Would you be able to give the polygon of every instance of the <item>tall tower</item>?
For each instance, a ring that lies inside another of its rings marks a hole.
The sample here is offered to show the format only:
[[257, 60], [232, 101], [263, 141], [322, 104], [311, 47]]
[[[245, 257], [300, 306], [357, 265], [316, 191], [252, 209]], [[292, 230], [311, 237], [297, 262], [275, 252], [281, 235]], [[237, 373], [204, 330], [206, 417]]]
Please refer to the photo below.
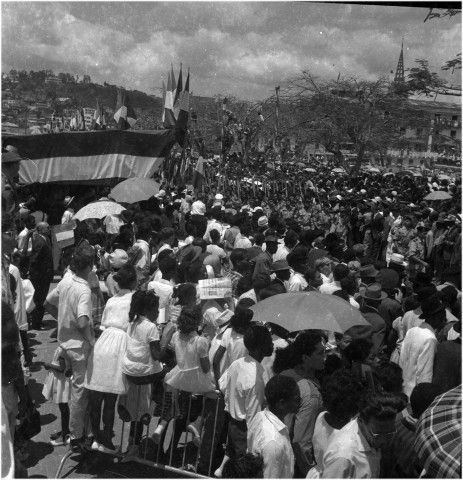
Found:
[[404, 84], [405, 82], [404, 68], [403, 49], [403, 36], [402, 38], [402, 43], [401, 50], [397, 67], [395, 75], [394, 82], [397, 85]]

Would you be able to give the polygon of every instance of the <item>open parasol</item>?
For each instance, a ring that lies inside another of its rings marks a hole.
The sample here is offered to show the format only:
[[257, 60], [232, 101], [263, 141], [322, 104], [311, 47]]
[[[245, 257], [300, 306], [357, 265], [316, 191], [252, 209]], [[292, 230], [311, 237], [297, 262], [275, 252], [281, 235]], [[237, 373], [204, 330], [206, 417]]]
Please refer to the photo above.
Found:
[[254, 320], [274, 323], [292, 332], [308, 329], [320, 329], [343, 333], [353, 325], [370, 325], [360, 312], [343, 299], [333, 295], [327, 295], [316, 292], [301, 292], [297, 293], [285, 293], [272, 296], [250, 307], [254, 312]]
[[148, 178], [140, 178], [137, 177], [124, 180], [113, 188], [110, 195], [115, 201], [129, 204], [134, 203], [148, 199], [159, 192], [161, 186], [155, 181]]
[[448, 192], [442, 191], [434, 191], [430, 193], [425, 197], [424, 196], [424, 200], [432, 200], [436, 201], [441, 200], [447, 200], [452, 199], [452, 194], [451, 196]]
[[414, 449], [420, 465], [426, 472], [426, 478], [461, 478], [462, 444], [462, 431], [461, 427], [462, 415], [462, 389], [461, 385], [436, 398], [427, 410], [421, 415], [416, 429]]
[[446, 180], [450, 181], [452, 179], [447, 175], [443, 174], [439, 174], [441, 175], [438, 175], [438, 180]]
[[373, 173], [380, 173], [380, 170], [379, 169], [375, 167], [372, 167], [368, 169], [368, 172]]
[[304, 171], [310, 173], [316, 173], [316, 170], [313, 168], [312, 168], [308, 167], [310, 168], [305, 168]]
[[108, 215], [118, 214], [122, 212], [125, 208], [117, 203], [112, 201], [104, 200], [99, 201], [90, 203], [82, 208], [75, 214], [74, 219], [82, 221], [86, 219], [90, 219], [93, 218], [97, 219], [101, 219]]
[[346, 171], [342, 168], [336, 167], [338, 168], [335, 168], [331, 171], [334, 173], [341, 173], [346, 174]]

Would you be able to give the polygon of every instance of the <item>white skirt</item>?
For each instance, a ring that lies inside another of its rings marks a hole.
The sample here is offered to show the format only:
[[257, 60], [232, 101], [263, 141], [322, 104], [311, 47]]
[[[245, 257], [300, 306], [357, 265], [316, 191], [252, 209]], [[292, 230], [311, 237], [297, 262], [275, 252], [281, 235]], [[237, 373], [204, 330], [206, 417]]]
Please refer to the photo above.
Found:
[[125, 331], [114, 327], [110, 327], [105, 330], [97, 341], [89, 357], [87, 368], [85, 383], [85, 387], [88, 389], [106, 393], [123, 394], [127, 393], [128, 386], [126, 378], [122, 371], [122, 360], [125, 354], [127, 346], [127, 335]]

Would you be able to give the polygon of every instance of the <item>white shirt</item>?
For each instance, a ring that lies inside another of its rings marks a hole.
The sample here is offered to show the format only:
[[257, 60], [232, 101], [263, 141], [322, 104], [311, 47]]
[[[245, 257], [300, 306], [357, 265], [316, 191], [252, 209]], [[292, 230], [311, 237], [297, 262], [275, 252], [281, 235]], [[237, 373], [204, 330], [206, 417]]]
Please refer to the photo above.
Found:
[[379, 478], [380, 472], [380, 451], [372, 448], [368, 443], [360, 431], [356, 418], [347, 424], [340, 430], [334, 432], [330, 438], [330, 442], [323, 458], [323, 470], [321, 478]]
[[264, 370], [260, 363], [249, 355], [234, 361], [219, 381], [220, 389], [224, 392], [225, 402], [225, 408], [235, 420], [246, 420], [248, 426], [252, 419], [262, 408], [264, 400], [264, 387], [263, 374]]
[[[26, 228], [24, 228], [19, 234], [17, 239], [18, 245], [18, 247], [17, 247], [19, 251], [22, 251], [25, 245], [27, 235], [30, 230]], [[32, 237], [30, 237], [29, 240], [28, 244], [27, 253], [28, 257], [31, 254], [32, 250]]]
[[220, 369], [220, 375], [222, 376], [228, 369], [234, 361], [239, 359], [248, 355], [249, 353], [245, 346], [244, 347], [243, 335], [238, 333], [230, 327], [225, 330], [221, 338], [220, 345], [226, 349], [221, 362]]
[[289, 280], [289, 292], [296, 292], [301, 291], [307, 288], [308, 284], [303, 275], [297, 272], [293, 272]]
[[437, 348], [437, 339], [433, 331], [429, 329], [421, 327], [412, 327], [407, 333], [404, 339], [401, 349], [399, 364], [403, 371], [403, 376], [404, 382], [403, 391], [409, 398], [416, 384], [426, 382], [431, 383], [433, 376], [433, 369], [435, 353]]
[[273, 262], [275, 262], [279, 260], [283, 260], [287, 258], [287, 256], [290, 252], [290, 250], [283, 244], [279, 244], [277, 250], [277, 251], [273, 256]]
[[288, 428], [279, 418], [266, 408], [266, 409], [256, 414], [251, 422], [248, 426], [247, 439], [247, 446], [248, 452], [261, 455], [263, 458], [263, 478], [292, 478], [294, 473], [294, 456], [289, 436]]
[[222, 237], [223, 229], [222, 225], [215, 219], [213, 219], [207, 223], [206, 231], [203, 237], [203, 239], [209, 242], [211, 242], [210, 233], [212, 230], [217, 230], [219, 233]]
[[323, 294], [331, 294], [336, 291], [341, 289], [341, 288], [338, 284], [338, 282], [331, 282], [329, 283], [323, 283], [319, 288], [319, 292]]
[[136, 264], [136, 267], [142, 269], [146, 266], [150, 267], [151, 261], [151, 259], [149, 253], [149, 243], [142, 239], [137, 239], [134, 245], [138, 246], [142, 250], [143, 254]]
[[120, 228], [123, 224], [124, 226], [124, 221], [121, 216], [120, 214], [114, 214], [110, 215], [107, 215], [104, 220], [104, 224], [106, 228], [106, 233], [112, 235], [117, 234], [120, 232]]

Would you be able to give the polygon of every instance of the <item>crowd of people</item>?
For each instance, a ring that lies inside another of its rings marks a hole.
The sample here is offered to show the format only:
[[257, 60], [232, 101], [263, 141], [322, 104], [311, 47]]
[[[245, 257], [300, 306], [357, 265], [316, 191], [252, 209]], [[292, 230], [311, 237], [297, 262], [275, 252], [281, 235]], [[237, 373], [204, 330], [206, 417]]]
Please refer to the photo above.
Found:
[[[151, 439], [160, 446], [157, 460], [166, 463], [178, 454], [180, 435], [187, 429], [200, 453], [196, 473], [222, 478], [430, 478], [440, 476], [419, 448], [426, 435], [422, 421], [434, 404], [450, 395], [458, 396], [461, 409], [461, 179], [446, 181], [366, 174], [355, 179], [326, 172], [323, 166], [301, 184], [301, 188], [251, 185], [236, 189], [223, 183], [201, 189], [165, 187], [146, 201], [129, 205], [120, 213], [79, 221], [73, 217], [83, 204], [110, 194], [96, 189], [72, 197], [66, 189], [56, 189], [52, 211], [46, 211], [51, 199], [38, 190], [5, 197], [12, 209], [2, 215], [2, 435], [11, 447], [9, 465], [2, 454], [2, 470], [20, 467], [21, 439], [15, 439], [17, 414], [24, 414], [31, 357], [27, 330], [41, 329], [45, 312], [57, 319], [57, 350], [45, 367], [50, 371], [42, 395], [59, 405], [62, 428], [49, 440], [53, 446], [68, 445], [76, 451], [94, 450], [115, 455], [114, 426], [116, 414], [131, 425], [128, 444], [123, 446], [128, 458], [139, 456], [144, 424], [154, 416], [158, 422]], [[347, 309], [357, 309], [369, 325], [354, 325], [342, 333], [311, 328], [309, 310], [306, 329], [293, 332], [269, 323], [250, 308], [272, 296], [293, 292], [317, 292], [342, 298]], [[51, 242], [50, 225], [73, 224], [74, 244], [61, 248], [56, 236]], [[461, 478], [461, 449], [445, 452], [445, 477]], [[3, 152], [1, 169], [7, 179], [13, 176], [18, 160]], [[204, 285], [223, 285], [225, 293], [219, 298], [204, 296]], [[434, 190], [450, 193], [450, 200], [429, 202], [423, 198]], [[170, 447], [163, 449], [169, 423], [174, 424]], [[60, 281], [49, 291], [55, 274]]]

